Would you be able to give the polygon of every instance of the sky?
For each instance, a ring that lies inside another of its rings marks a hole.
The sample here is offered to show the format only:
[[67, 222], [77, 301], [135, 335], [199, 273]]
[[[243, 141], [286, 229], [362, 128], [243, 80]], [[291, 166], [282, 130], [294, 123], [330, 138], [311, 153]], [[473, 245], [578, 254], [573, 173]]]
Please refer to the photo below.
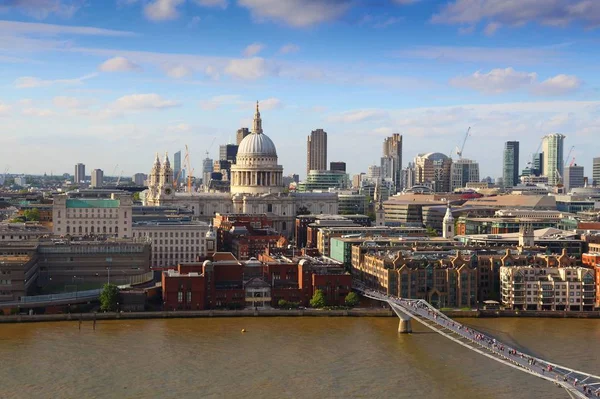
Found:
[[379, 162], [384, 138], [393, 133], [403, 134], [403, 166], [421, 152], [441, 152], [455, 157], [469, 126], [471, 130], [462, 155], [480, 162], [480, 176], [501, 176], [504, 141], [520, 140], [521, 168], [530, 160], [543, 135], [556, 132], [566, 135], [565, 154], [574, 145], [571, 157], [591, 175], [591, 158], [600, 155], [600, 1], [590, 0], [0, 0], [0, 173], [53, 174], [72, 173], [76, 162], [86, 163], [87, 172], [99, 167], [107, 175], [149, 172], [156, 152], [174, 152], [189, 147], [191, 165], [198, 175], [206, 153], [217, 159], [219, 145], [234, 141], [239, 127], [251, 127], [255, 101], [260, 101], [264, 132], [274, 141], [285, 174], [306, 174], [306, 136], [319, 127], [328, 132], [328, 161], [346, 161], [349, 174], [358, 173]]

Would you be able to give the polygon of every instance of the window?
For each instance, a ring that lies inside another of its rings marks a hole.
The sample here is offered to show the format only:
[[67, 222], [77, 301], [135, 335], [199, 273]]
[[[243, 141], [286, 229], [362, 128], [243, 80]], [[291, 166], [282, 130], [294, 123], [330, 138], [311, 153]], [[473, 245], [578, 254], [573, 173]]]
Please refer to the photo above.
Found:
[[190, 291], [188, 291], [187, 294], [186, 302], [189, 303], [191, 303], [192, 299], [192, 292]]
[[183, 302], [183, 292], [179, 291], [178, 294], [178, 302], [181, 303]]

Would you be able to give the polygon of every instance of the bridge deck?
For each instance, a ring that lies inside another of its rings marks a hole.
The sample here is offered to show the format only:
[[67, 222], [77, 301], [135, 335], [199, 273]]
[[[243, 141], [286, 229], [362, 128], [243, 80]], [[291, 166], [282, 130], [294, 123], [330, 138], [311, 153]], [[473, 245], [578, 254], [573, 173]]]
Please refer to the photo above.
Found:
[[448, 317], [423, 300], [414, 300], [391, 297], [359, 286], [358, 290], [365, 296], [372, 299], [388, 303], [400, 318], [406, 318], [407, 315], [429, 328], [451, 340], [476, 352], [506, 365], [555, 383], [565, 389], [571, 397], [579, 398], [600, 397], [600, 377], [565, 367], [540, 359], [517, 350], [505, 344], [474, 329], [467, 327]]

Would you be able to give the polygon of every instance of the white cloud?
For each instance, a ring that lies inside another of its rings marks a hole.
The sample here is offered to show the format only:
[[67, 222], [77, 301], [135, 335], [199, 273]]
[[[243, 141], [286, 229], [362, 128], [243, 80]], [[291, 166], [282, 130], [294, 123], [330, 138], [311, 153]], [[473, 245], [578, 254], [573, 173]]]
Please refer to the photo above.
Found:
[[190, 21], [187, 26], [189, 28], [194, 28], [199, 25], [201, 21], [201, 17], [199, 16], [194, 16]]
[[264, 77], [268, 72], [267, 66], [265, 60], [260, 57], [252, 57], [254, 58], [240, 59], [232, 59], [225, 68], [225, 73], [233, 77], [246, 80], [255, 80]]
[[271, 20], [280, 21], [295, 27], [305, 27], [337, 19], [347, 11], [350, 7], [352, 1], [346, 0], [329, 0], [327, 1], [319, 0], [238, 0], [238, 4], [249, 9], [256, 20]]
[[289, 54], [298, 52], [300, 49], [301, 48], [297, 45], [290, 43], [281, 47], [279, 51], [280, 54]]
[[122, 57], [114, 57], [107, 60], [100, 65], [99, 65], [98, 69], [103, 72], [121, 72], [140, 71], [143, 69], [139, 66], [126, 58]]
[[487, 23], [486, 29], [485, 27], [484, 33], [489, 36], [491, 36], [502, 26], [500, 23], [496, 22], [492, 22], [488, 24]]
[[255, 56], [263, 50], [265, 46], [263, 44], [259, 43], [252, 43], [246, 47], [243, 53], [244, 57], [253, 57]]
[[166, 127], [166, 131], [170, 132], [185, 133], [191, 131], [192, 129], [191, 125], [190, 125], [186, 123], [177, 123], [179, 124], [168, 126]]
[[264, 100], [259, 101], [261, 110], [269, 110], [281, 108], [283, 104], [281, 100], [277, 98], [272, 97]]
[[10, 105], [0, 102], [0, 116], [7, 116], [11, 113], [12, 109], [12, 108]]
[[475, 25], [483, 21], [489, 23], [499, 23], [504, 25], [519, 26], [533, 22], [549, 26], [566, 26], [573, 23], [580, 23], [590, 28], [600, 27], [600, 2], [587, 0], [455, 0], [442, 8], [441, 12], [432, 17], [432, 23]]
[[88, 107], [90, 105], [90, 101], [78, 99], [79, 98], [64, 96], [58, 96], [53, 98], [53, 102], [54, 106], [61, 108], [72, 109], [79, 109]]
[[535, 86], [532, 90], [534, 94], [542, 96], [557, 96], [571, 93], [579, 89], [581, 85], [581, 81], [576, 76], [561, 74], [548, 79], [547, 79]]
[[238, 105], [242, 103], [241, 96], [239, 95], [221, 95], [219, 96], [215, 96], [210, 99], [201, 101], [200, 104], [201, 108], [205, 110], [213, 110], [219, 108], [223, 106], [234, 105]]
[[86, 80], [90, 79], [97, 76], [97, 74], [94, 73], [71, 79], [67, 79], [45, 80], [40, 78], [28, 76], [22, 77], [17, 78], [14, 83], [15, 87], [21, 89], [26, 88], [30, 88], [45, 87], [54, 85], [58, 84], [67, 85], [80, 85]]
[[4, 4], [0, 4], [0, 12], [14, 9], [34, 18], [39, 19], [44, 19], [52, 15], [54, 15], [65, 18], [69, 18], [75, 14], [84, 4], [84, 0], [8, 0], [8, 2], [4, 2]]
[[15, 34], [22, 34], [26, 35], [31, 34], [58, 35], [68, 34], [73, 35], [101, 36], [114, 37], [120, 37], [135, 36], [136, 34], [132, 32], [99, 28], [84, 26], [71, 26], [50, 24], [21, 22], [15, 21], [4, 21], [0, 21], [0, 33]]
[[38, 117], [48, 117], [56, 115], [54, 112], [48, 109], [32, 108], [23, 108], [21, 112], [23, 116]]
[[192, 70], [184, 66], [180, 65], [168, 68], [166, 72], [168, 76], [176, 79], [180, 79], [191, 75], [192, 74]]
[[178, 7], [183, 4], [185, 0], [153, 0], [144, 7], [144, 13], [147, 18], [153, 21], [164, 21], [177, 19], [179, 16], [179, 12], [177, 8]]
[[478, 71], [471, 75], [456, 77], [450, 80], [450, 85], [461, 88], [467, 88], [490, 94], [497, 94], [517, 89], [532, 84], [537, 79], [537, 75], [534, 73], [520, 72], [516, 71], [512, 68], [506, 68], [504, 69], [494, 69], [487, 73], [482, 73]]
[[489, 94], [497, 94], [519, 89], [524, 88], [529, 89], [532, 94], [542, 96], [555, 96], [569, 94], [579, 89], [581, 85], [581, 81], [575, 76], [562, 74], [549, 78], [542, 82], [538, 82], [538, 76], [536, 73], [522, 72], [517, 71], [512, 68], [494, 69], [487, 73], [482, 73], [478, 71], [471, 75], [456, 77], [450, 80], [450, 85], [461, 88], [467, 88]]
[[226, 0], [194, 0], [195, 3], [201, 6], [206, 7], [217, 7], [225, 9], [228, 5], [228, 1]]
[[121, 97], [115, 101], [112, 108], [118, 111], [125, 110], [134, 110], [157, 109], [165, 109], [179, 106], [181, 104], [175, 101], [165, 99], [157, 93], [149, 93], [147, 94], [134, 94]]
[[370, 121], [386, 119], [389, 115], [387, 111], [375, 109], [366, 109], [364, 110], [357, 110], [349, 111], [338, 114], [332, 115], [327, 118], [328, 122], [339, 123], [357, 123], [366, 121]]
[[464, 47], [442, 46], [417, 46], [406, 50], [399, 51], [394, 54], [403, 58], [411, 58], [451, 62], [469, 63], [510, 64], [538, 64], [555, 61], [561, 54], [554, 48], [500, 47], [493, 48], [487, 47]]

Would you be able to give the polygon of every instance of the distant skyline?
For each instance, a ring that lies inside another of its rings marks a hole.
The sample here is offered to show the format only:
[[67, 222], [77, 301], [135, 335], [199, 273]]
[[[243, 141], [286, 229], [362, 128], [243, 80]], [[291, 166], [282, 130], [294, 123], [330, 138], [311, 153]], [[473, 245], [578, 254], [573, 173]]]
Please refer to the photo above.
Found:
[[384, 138], [394, 133], [403, 134], [403, 167], [419, 153], [438, 152], [454, 156], [454, 148], [460, 146], [468, 126], [473, 127], [462, 156], [480, 162], [480, 177], [502, 175], [504, 141], [520, 141], [520, 169], [526, 165], [544, 135], [555, 132], [565, 134], [565, 155], [574, 144], [572, 156], [591, 178], [593, 157], [600, 157], [600, 86], [598, 36], [600, 25], [600, 3], [583, 0], [477, 0], [424, 0], [44, 0], [11, 0], [0, 3], [0, 174], [9, 164], [11, 173], [47, 174], [73, 173], [75, 163], [85, 163], [87, 170], [102, 169], [108, 176], [118, 163], [117, 174], [149, 173], [155, 152], [172, 154], [189, 146], [193, 169], [200, 172], [207, 148], [216, 160], [220, 144], [235, 143], [237, 128], [251, 127], [255, 100], [260, 100], [264, 132], [274, 141], [285, 175], [306, 172], [306, 137], [319, 127], [328, 133], [328, 161], [346, 161], [348, 173], [366, 172], [369, 165], [379, 164]]

